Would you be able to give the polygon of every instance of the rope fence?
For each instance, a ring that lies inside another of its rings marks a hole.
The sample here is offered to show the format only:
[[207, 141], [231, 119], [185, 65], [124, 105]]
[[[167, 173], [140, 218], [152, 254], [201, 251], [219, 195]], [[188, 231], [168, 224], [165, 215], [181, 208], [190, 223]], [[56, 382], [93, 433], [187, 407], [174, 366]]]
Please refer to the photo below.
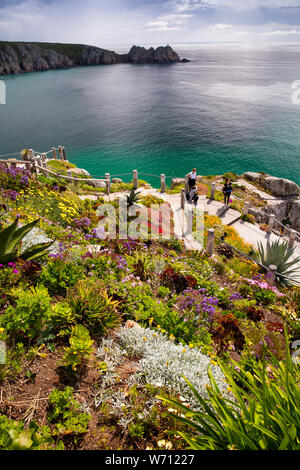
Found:
[[[161, 181], [161, 192], [166, 192], [166, 178], [171, 179], [179, 179], [183, 180], [187, 177], [169, 176], [164, 174], [158, 175], [135, 171], [128, 173], [117, 174], [111, 175], [107, 172], [105, 176], [92, 175], [88, 178], [75, 178], [70, 174], [70, 170], [66, 171], [60, 170], [60, 174], [54, 173], [56, 176], [62, 178], [64, 173], [66, 178], [70, 180], [73, 179], [74, 183], [89, 181], [101, 181], [106, 182], [107, 193], [110, 193], [111, 178], [116, 178], [133, 175], [133, 185], [136, 190], [138, 187], [138, 175], [147, 176], [153, 178], [159, 178]], [[279, 221], [273, 214], [268, 213], [261, 209], [257, 209], [234, 194], [233, 193], [233, 198], [239, 200], [244, 206], [244, 215], [247, 215], [249, 211], [253, 210], [268, 218], [268, 227], [267, 232], [270, 233], [274, 230], [274, 224], [279, 226], [283, 231], [282, 236], [285, 236], [288, 232], [290, 240], [300, 242], [300, 232], [297, 231]], [[47, 156], [52, 153], [54, 159], [56, 160], [67, 161], [65, 147], [61, 146], [56, 147], [52, 147], [52, 149], [46, 152], [38, 152], [32, 149], [27, 150], [27, 156], [30, 160], [25, 160], [24, 163], [30, 162], [31, 159], [38, 159], [41, 163], [44, 173], [47, 168], [49, 174], [51, 171], [47, 166]], [[215, 189], [222, 191], [222, 187], [216, 183], [211, 183], [207, 182], [206, 185], [210, 187], [211, 191], [210, 195], [210, 199], [215, 199]], [[0, 157], [6, 157], [20, 155], [20, 151], [13, 154], [0, 155]], [[265, 198], [260, 198], [264, 200], [270, 200]]]
[[283, 278], [292, 282], [296, 285], [300, 286], [300, 277], [298, 281], [282, 274], [277, 271], [277, 266], [272, 265], [267, 267], [254, 258], [228, 243], [223, 239], [215, 235], [215, 230], [211, 228], [208, 228], [197, 219], [197, 224], [199, 224], [203, 229], [207, 231], [210, 236], [208, 236], [207, 245], [207, 250], [210, 256], [213, 254], [214, 242], [215, 239], [229, 247], [236, 252], [241, 256], [253, 262], [259, 266], [259, 267], [265, 269], [268, 275], [272, 275], [275, 280], [276, 276]]

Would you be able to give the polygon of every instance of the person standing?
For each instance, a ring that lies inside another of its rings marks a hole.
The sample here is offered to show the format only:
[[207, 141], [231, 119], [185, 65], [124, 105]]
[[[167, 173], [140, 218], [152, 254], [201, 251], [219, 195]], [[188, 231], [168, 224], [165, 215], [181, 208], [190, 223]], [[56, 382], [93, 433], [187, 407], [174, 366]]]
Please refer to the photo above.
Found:
[[191, 172], [186, 175], [186, 178], [188, 178], [188, 189], [191, 190], [196, 184], [197, 175], [197, 171], [195, 167]]
[[199, 198], [198, 193], [198, 188], [194, 185], [190, 191], [189, 192], [189, 201], [192, 201], [196, 207]]
[[229, 206], [230, 197], [233, 190], [231, 183], [229, 179], [226, 179], [223, 189], [224, 199], [224, 204], [225, 206]]

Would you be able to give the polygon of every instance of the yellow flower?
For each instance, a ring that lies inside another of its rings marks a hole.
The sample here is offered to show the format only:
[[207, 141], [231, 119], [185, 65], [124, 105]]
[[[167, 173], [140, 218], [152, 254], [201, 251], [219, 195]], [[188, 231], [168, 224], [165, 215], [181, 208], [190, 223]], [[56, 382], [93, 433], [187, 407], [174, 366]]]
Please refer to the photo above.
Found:
[[186, 351], [185, 347], [182, 351], [182, 353], [183, 355]]
[[146, 341], [148, 339], [145, 337], [143, 337], [143, 341]]

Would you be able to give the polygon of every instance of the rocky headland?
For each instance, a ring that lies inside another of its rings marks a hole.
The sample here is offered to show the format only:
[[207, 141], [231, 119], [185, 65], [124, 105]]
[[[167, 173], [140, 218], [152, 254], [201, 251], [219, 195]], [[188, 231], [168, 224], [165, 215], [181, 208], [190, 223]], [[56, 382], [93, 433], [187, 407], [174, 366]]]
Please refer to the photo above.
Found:
[[[127, 54], [119, 54], [113, 51], [107, 50], [93, 46], [83, 45], [48, 43], [3, 42], [0, 42], [0, 75], [17, 74], [28, 72], [41, 71], [70, 68], [80, 66], [107, 65], [120, 63], [141, 64], [160, 64], [177, 63], [181, 61], [179, 56], [169, 45], [156, 48], [152, 48], [147, 49], [139, 46], [133, 46]], [[183, 58], [182, 63], [188, 60]]]

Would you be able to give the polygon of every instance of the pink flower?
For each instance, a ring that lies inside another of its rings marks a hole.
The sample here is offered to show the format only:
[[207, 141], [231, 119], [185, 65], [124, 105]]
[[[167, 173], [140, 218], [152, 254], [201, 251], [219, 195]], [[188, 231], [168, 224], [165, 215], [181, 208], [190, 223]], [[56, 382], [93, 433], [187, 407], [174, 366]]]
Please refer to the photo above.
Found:
[[20, 272], [16, 269], [14, 269], [13, 272], [14, 274], [18, 274]]

